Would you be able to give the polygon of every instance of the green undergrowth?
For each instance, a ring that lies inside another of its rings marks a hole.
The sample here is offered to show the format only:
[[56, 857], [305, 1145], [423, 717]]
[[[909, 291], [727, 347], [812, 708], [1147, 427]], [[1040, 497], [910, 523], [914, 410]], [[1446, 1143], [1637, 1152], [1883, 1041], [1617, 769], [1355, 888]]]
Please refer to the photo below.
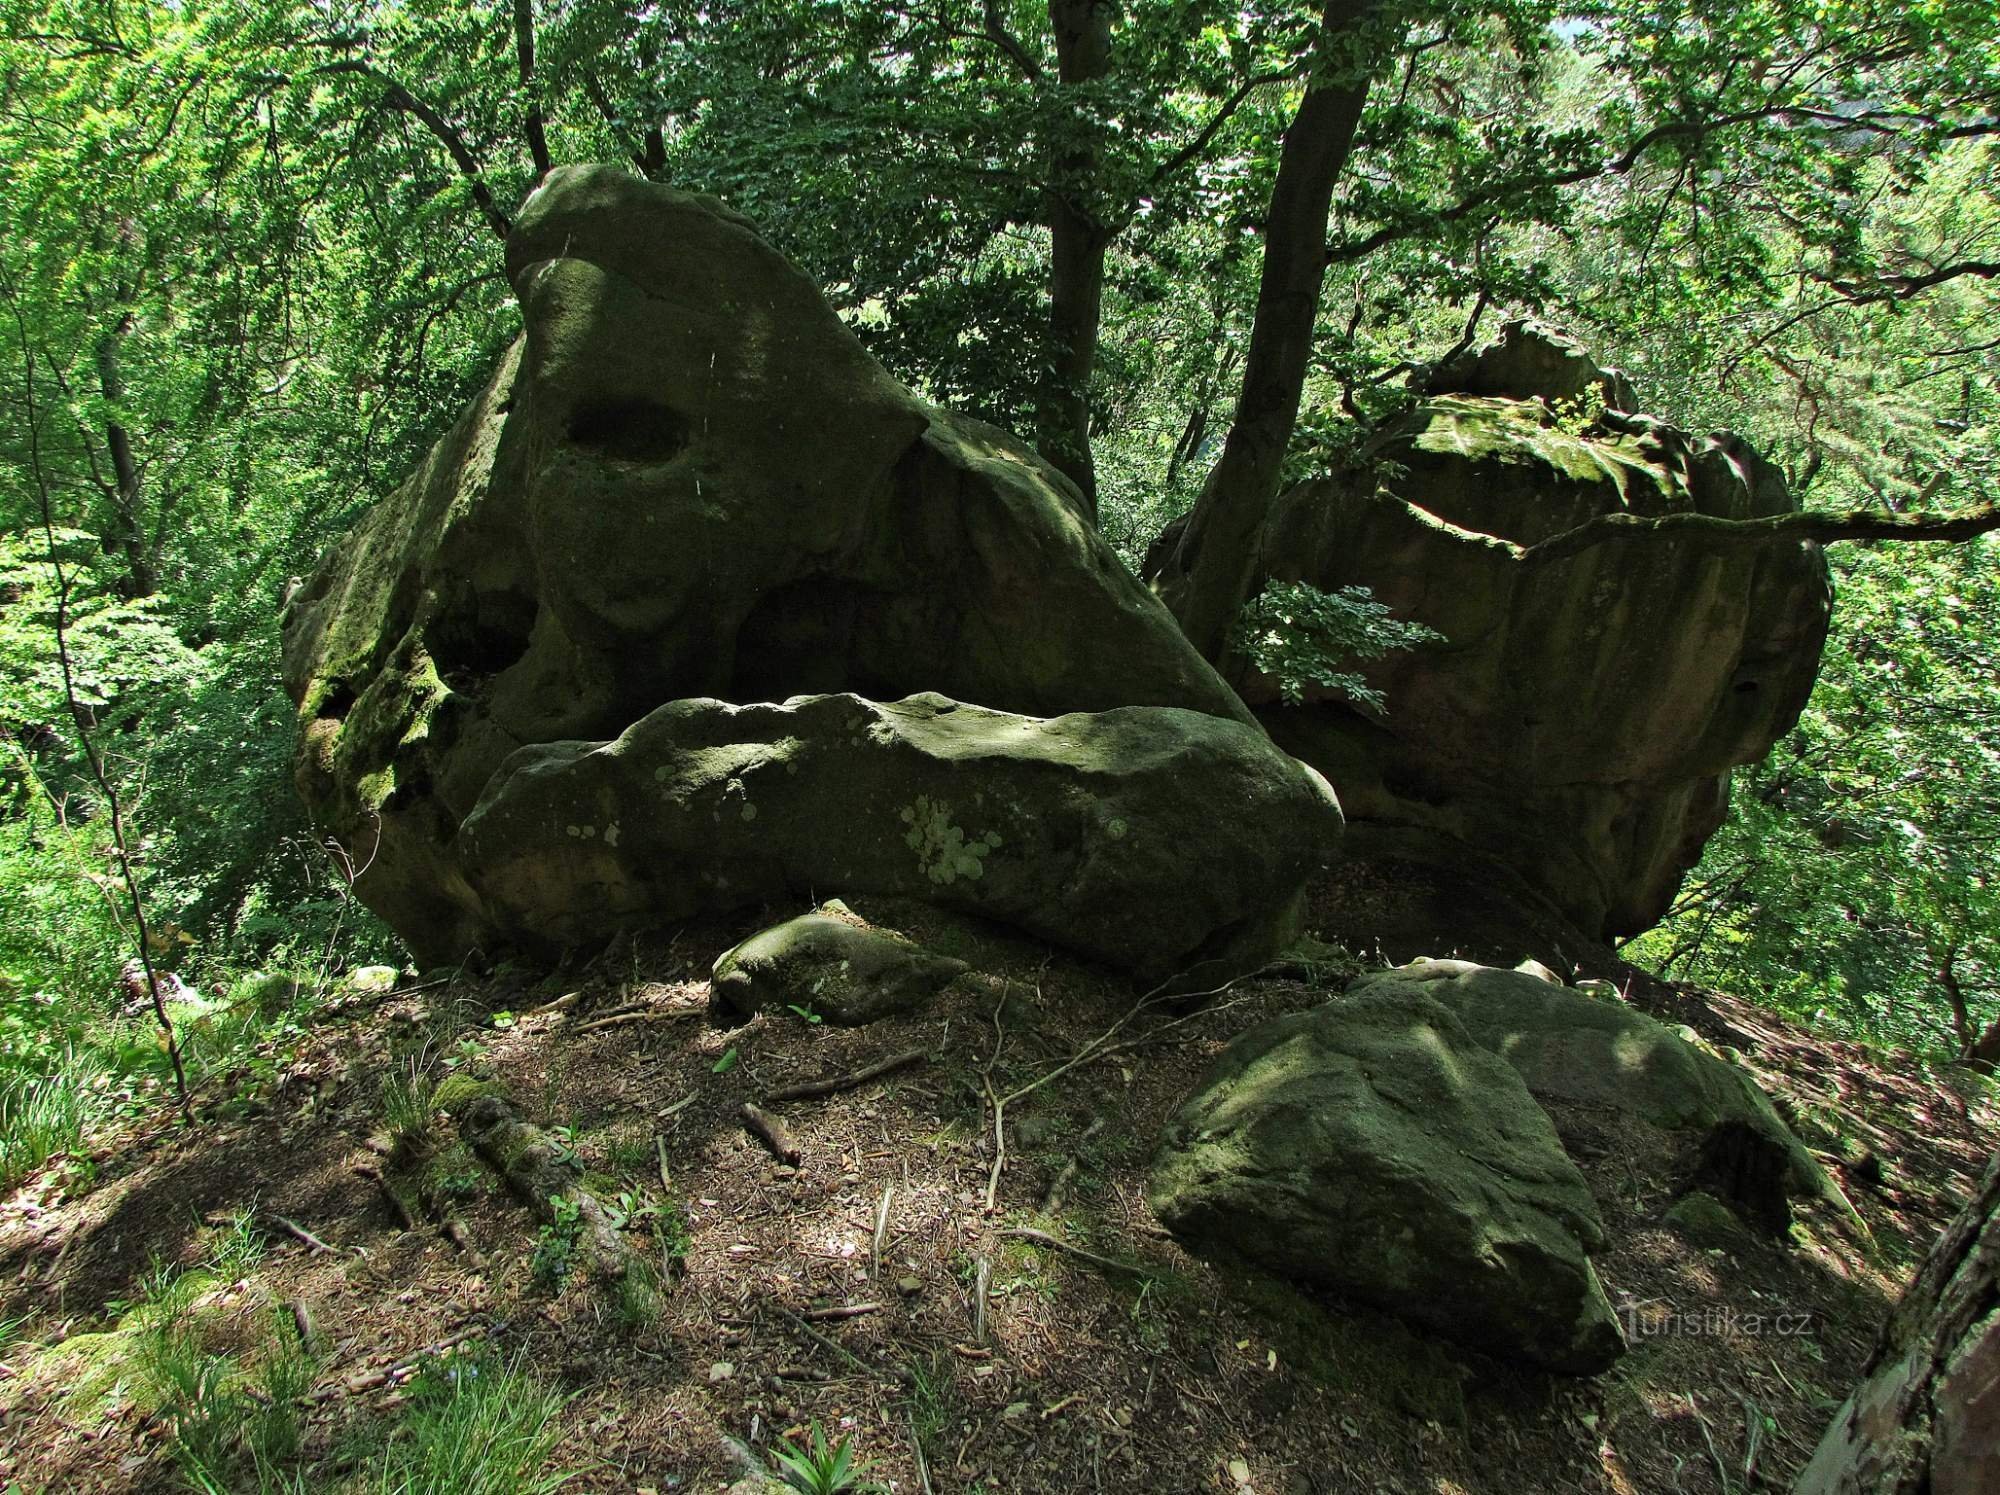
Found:
[[229, 1269], [255, 1264], [244, 1255], [248, 1226], [239, 1221], [218, 1233], [208, 1263], [193, 1269], [155, 1268], [132, 1300], [112, 1305], [107, 1325], [16, 1356], [25, 1380], [56, 1395], [65, 1422], [88, 1429], [130, 1408], [159, 1426], [171, 1459], [173, 1487], [210, 1495], [321, 1491], [360, 1495], [542, 1495], [566, 1485], [571, 1475], [549, 1468], [565, 1398], [490, 1346], [474, 1345], [427, 1360], [412, 1380], [397, 1416], [352, 1426], [328, 1448], [312, 1445], [312, 1393], [328, 1367], [302, 1342], [288, 1311], [249, 1284], [231, 1281]]

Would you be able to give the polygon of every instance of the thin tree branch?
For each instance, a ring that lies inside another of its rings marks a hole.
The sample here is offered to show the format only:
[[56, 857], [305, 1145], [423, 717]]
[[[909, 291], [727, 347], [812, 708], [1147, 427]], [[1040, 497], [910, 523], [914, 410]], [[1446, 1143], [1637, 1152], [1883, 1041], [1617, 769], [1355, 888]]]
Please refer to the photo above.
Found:
[[1304, 77], [1308, 68], [1299, 67], [1277, 72], [1256, 75], [1242, 83], [1222, 104], [1211, 118], [1188, 144], [1158, 165], [1150, 176], [1149, 185], [1156, 187], [1177, 173], [1204, 152], [1220, 130], [1257, 89]]
[[1743, 520], [1693, 513], [1646, 516], [1624, 513], [1603, 514], [1518, 552], [1523, 564], [1538, 565], [1563, 559], [1606, 542], [1665, 535], [1729, 544], [1792, 540], [1825, 544], [1858, 541], [1960, 543], [2000, 529], [2000, 505], [1988, 504], [1945, 515], [1888, 514], [1866, 509], [1837, 513], [1807, 511]]
[[315, 69], [319, 74], [351, 74], [367, 78], [383, 88], [382, 106], [413, 115], [444, 147], [467, 184], [475, 203], [490, 228], [503, 242], [511, 230], [511, 220], [498, 204], [484, 174], [484, 167], [465, 141], [460, 131], [435, 109], [414, 95], [400, 82], [371, 63], [361, 59], [347, 59]]
[[983, 11], [983, 29], [981, 35], [1011, 59], [1024, 77], [1031, 81], [1040, 81], [1043, 75], [1043, 68], [1006, 26], [999, 13], [999, 0], [985, 0]]

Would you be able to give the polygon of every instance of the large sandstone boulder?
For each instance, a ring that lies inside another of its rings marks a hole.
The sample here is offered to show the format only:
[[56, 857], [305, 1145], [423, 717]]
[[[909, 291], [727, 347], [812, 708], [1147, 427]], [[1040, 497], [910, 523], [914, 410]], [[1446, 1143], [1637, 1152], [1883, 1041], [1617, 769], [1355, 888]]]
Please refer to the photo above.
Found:
[[1755, 1217], [1774, 1226], [1788, 1218], [1787, 1197], [1836, 1198], [1824, 1171], [1776, 1112], [1766, 1094], [1744, 1071], [1615, 998], [1594, 997], [1520, 971], [1494, 969], [1458, 960], [1427, 960], [1361, 977], [1348, 988], [1351, 996], [1396, 994], [1433, 999], [1453, 1012], [1473, 1039], [1508, 1062], [1538, 1099], [1606, 1108], [1686, 1138], [1694, 1181], [1728, 1196]]
[[1417, 992], [1389, 989], [1260, 1024], [1237, 1037], [1169, 1124], [1149, 1179], [1148, 1200], [1165, 1225], [1191, 1249], [1241, 1258], [1289, 1279], [1350, 1295], [1494, 1353], [1570, 1373], [1596, 1374], [1623, 1352], [1623, 1334], [1587, 1257], [1603, 1244], [1603, 1225], [1584, 1179], [1564, 1153], [1551, 1124], [1510, 1067], [1476, 1043], [1451, 1011]]
[[[1281, 705], [1274, 682], [1250, 678], [1240, 687], [1281, 745], [1320, 768], [1334, 784], [1364, 851], [1382, 830], [1382, 859], [1437, 868], [1435, 879], [1411, 878], [1413, 900], [1459, 904], [1467, 864], [1492, 863], [1470, 886], [1513, 904], [1494, 924], [1566, 920], [1588, 940], [1639, 932], [1655, 923], [1725, 811], [1731, 766], [1761, 758], [1798, 717], [1815, 677], [1832, 599], [1818, 547], [1794, 540], [1747, 544], [1691, 533], [1620, 538], [1549, 562], [1523, 556], [1526, 548], [1606, 513], [1766, 516], [1794, 508], [1778, 469], [1728, 433], [1702, 439], [1616, 407], [1631, 398], [1623, 377], [1598, 369], [1575, 346], [1517, 326], [1496, 346], [1449, 369], [1410, 414], [1379, 433], [1354, 468], [1296, 486], [1281, 497], [1263, 537], [1254, 583], [1304, 581], [1326, 590], [1361, 584], [1396, 612], [1441, 632], [1446, 641], [1358, 668], [1387, 701], [1384, 715], [1315, 689], [1299, 707]], [[1403, 943], [1434, 952], [1446, 932], [1477, 946], [1479, 931], [1432, 922]], [[1394, 933], [1401, 909], [1364, 909], [1348, 934]], [[1524, 948], [1481, 947], [1490, 958], [1556, 953], [1564, 941], [1543, 937]], [[1163, 536], [1151, 570], [1171, 554]]]
[[611, 742], [557, 742], [518, 750], [505, 761], [448, 848], [481, 937], [524, 945], [586, 942], [634, 926], [835, 889], [910, 896], [996, 921], [1154, 978], [1213, 960], [1233, 968], [1269, 953], [1292, 932], [1297, 894], [1338, 828], [1338, 810], [1322, 779], [1242, 724], [1175, 708], [1129, 708], [1046, 719], [995, 712], [926, 694], [886, 705], [848, 694], [742, 707], [697, 698], [660, 706]]
[[[520, 871], [537, 858], [567, 866], [564, 826], [608, 819], [579, 811], [535, 834], [495, 800], [567, 771], [667, 703], [695, 698], [710, 747], [722, 706], [849, 692], [890, 701], [922, 690], [1036, 718], [1148, 705], [1205, 714], [1207, 725], [1158, 728], [1152, 741], [1220, 741], [1232, 721], [1248, 755], [1273, 768], [1246, 710], [1088, 524], [1069, 483], [1004, 433], [932, 408], [895, 383], [861, 348], [814, 287], [726, 207], [600, 166], [556, 170], [522, 209], [506, 257], [526, 327], [486, 388], [412, 476], [332, 550], [286, 612], [285, 680], [302, 713], [298, 781], [313, 811], [354, 850], [360, 895], [428, 958], [453, 956], [511, 934], [573, 935], [606, 925], [581, 894]], [[698, 902], [760, 898], [803, 871], [797, 856], [757, 850], [774, 829], [767, 820]], [[606, 891], [619, 920], [642, 917], [635, 890], [673, 881], [662, 859], [709, 860], [707, 843], [684, 840], [649, 849], [629, 839], [615, 853], [646, 872]], [[838, 867], [845, 833], [830, 807], [855, 801], [824, 786], [816, 867]], [[781, 746], [751, 730], [741, 753], [776, 761]], [[511, 859], [505, 871], [483, 865], [475, 846]], [[1295, 836], [1271, 865], [1298, 860]]]

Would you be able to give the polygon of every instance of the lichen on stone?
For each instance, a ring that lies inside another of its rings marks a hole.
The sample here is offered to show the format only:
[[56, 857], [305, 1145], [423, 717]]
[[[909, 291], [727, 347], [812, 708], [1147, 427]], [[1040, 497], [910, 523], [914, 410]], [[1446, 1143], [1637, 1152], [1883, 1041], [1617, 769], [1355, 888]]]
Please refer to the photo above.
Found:
[[947, 885], [960, 878], [976, 880], [984, 875], [983, 859], [1002, 844], [1002, 837], [992, 830], [976, 838], [969, 838], [963, 828], [953, 823], [950, 805], [920, 794], [912, 805], [904, 808], [899, 818], [911, 829], [904, 835], [904, 843], [917, 853], [921, 868], [933, 883]]

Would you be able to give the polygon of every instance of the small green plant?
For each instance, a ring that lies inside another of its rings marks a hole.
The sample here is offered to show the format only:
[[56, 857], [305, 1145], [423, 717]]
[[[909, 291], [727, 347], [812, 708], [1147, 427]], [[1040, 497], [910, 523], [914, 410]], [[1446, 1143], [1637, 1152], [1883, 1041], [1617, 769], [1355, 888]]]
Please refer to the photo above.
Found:
[[553, 1218], [540, 1230], [530, 1264], [530, 1276], [537, 1285], [552, 1295], [561, 1294], [574, 1271], [577, 1249], [583, 1230], [580, 1206], [575, 1200], [559, 1195], [550, 1200]]
[[658, 1207], [656, 1219], [662, 1257], [670, 1274], [683, 1270], [692, 1245], [692, 1230], [684, 1201], [670, 1198]]
[[614, 1171], [627, 1174], [647, 1167], [654, 1161], [654, 1145], [649, 1131], [644, 1125], [627, 1123], [613, 1128], [607, 1135], [605, 1142], [606, 1164]]
[[301, 1341], [286, 1311], [274, 1306], [271, 1317], [268, 1350], [249, 1380], [251, 1405], [244, 1429], [247, 1449], [258, 1469], [295, 1459], [302, 1442], [301, 1407], [319, 1379], [322, 1359]]
[[1257, 670], [1274, 678], [1287, 704], [1301, 704], [1308, 686], [1318, 686], [1378, 713], [1386, 710], [1383, 697], [1349, 666], [1442, 640], [1442, 635], [1422, 624], [1394, 618], [1366, 587], [1350, 586], [1329, 593], [1303, 582], [1273, 582], [1243, 608], [1236, 625], [1232, 646]]
[[397, 1156], [404, 1161], [420, 1157], [430, 1150], [435, 1103], [434, 1088], [422, 1055], [408, 1058], [391, 1068], [381, 1084], [385, 1126]]
[[437, 1192], [449, 1199], [466, 1200], [477, 1196], [485, 1186], [488, 1174], [465, 1143], [455, 1143], [431, 1164], [430, 1181]]
[[811, 1427], [809, 1442], [801, 1449], [772, 1449], [771, 1458], [784, 1483], [802, 1495], [839, 1495], [843, 1492], [872, 1490], [880, 1487], [860, 1483], [867, 1464], [856, 1458], [850, 1439], [844, 1438], [830, 1447], [819, 1423], [815, 1420]]
[[643, 1260], [635, 1260], [615, 1282], [612, 1294], [612, 1306], [616, 1322], [628, 1331], [646, 1328], [657, 1319], [662, 1305], [661, 1279], [659, 1273]]
[[738, 1047], [731, 1045], [712, 1066], [712, 1072], [718, 1074], [726, 1073], [734, 1067], [738, 1061], [739, 1055]]
[[911, 1362], [907, 1408], [912, 1431], [919, 1444], [928, 1453], [934, 1453], [937, 1442], [951, 1421], [954, 1402], [949, 1362], [940, 1357], [934, 1357], [927, 1362]]
[[201, 1343], [198, 1329], [189, 1316], [177, 1314], [160, 1320], [139, 1342], [138, 1371], [170, 1434], [176, 1460], [194, 1477], [220, 1478], [242, 1433], [245, 1408], [243, 1395], [231, 1384], [233, 1365], [227, 1357], [208, 1353]]
[[569, 1482], [572, 1475], [545, 1468], [560, 1438], [556, 1423], [566, 1399], [488, 1349], [470, 1349], [429, 1362], [412, 1383], [410, 1409], [358, 1488], [372, 1495], [548, 1495]]
[[810, 1003], [803, 1004], [786, 1004], [789, 1010], [809, 1025], [816, 1025], [823, 1023], [823, 1017], [815, 1011]]
[[218, 1231], [210, 1247], [208, 1261], [212, 1269], [225, 1280], [234, 1280], [243, 1276], [263, 1258], [267, 1244], [266, 1237], [256, 1224], [254, 1209], [243, 1209], [229, 1215], [226, 1222]]

